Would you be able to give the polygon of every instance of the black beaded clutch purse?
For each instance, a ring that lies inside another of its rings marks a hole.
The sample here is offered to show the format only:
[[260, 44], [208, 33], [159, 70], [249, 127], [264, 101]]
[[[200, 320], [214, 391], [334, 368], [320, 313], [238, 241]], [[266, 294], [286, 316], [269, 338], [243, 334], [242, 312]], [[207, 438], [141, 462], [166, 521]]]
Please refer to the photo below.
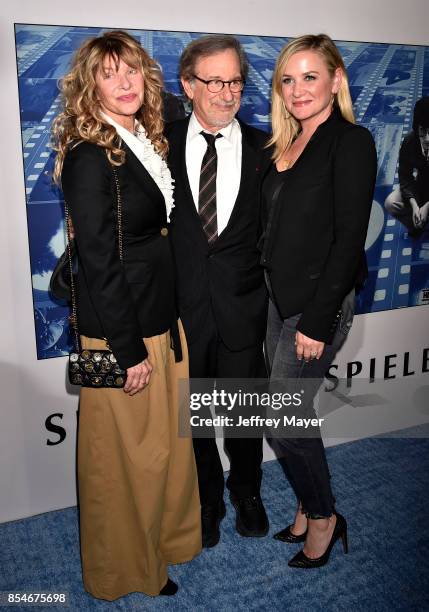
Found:
[[126, 370], [122, 369], [111, 351], [107, 350], [92, 350], [84, 349], [79, 352], [71, 352], [69, 356], [69, 379], [71, 384], [79, 385], [85, 387], [102, 388], [100, 387], [121, 388], [124, 386], [126, 379]]
[[[66, 218], [67, 236], [67, 248], [63, 257], [67, 261], [69, 268], [68, 278], [70, 285], [70, 294], [72, 310], [70, 321], [73, 328], [75, 339], [75, 350], [69, 354], [68, 373], [70, 383], [84, 387], [99, 388], [121, 388], [125, 386], [127, 372], [120, 367], [114, 355], [110, 349], [105, 350], [83, 349], [80, 342], [77, 320], [77, 308], [76, 289], [74, 280], [75, 274], [73, 267], [73, 242], [70, 236], [70, 219], [67, 203], [64, 202]], [[117, 200], [117, 226], [119, 258], [123, 262], [122, 233], [122, 209], [119, 182], [116, 169], [112, 166], [116, 186]]]

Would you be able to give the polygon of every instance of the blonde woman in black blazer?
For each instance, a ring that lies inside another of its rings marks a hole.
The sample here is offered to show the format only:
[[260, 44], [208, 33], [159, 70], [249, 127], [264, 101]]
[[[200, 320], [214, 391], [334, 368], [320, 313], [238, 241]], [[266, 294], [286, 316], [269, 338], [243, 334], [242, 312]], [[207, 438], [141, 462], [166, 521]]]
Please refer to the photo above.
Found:
[[[167, 564], [191, 560], [201, 549], [200, 507], [191, 438], [178, 438], [178, 380], [188, 378], [187, 350], [184, 335], [175, 313], [174, 271], [167, 226], [173, 203], [171, 176], [164, 160], [167, 150], [161, 115], [161, 80], [158, 67], [132, 36], [118, 30], [85, 42], [77, 52], [71, 70], [62, 81], [64, 108], [54, 124], [54, 140], [57, 151], [55, 178], [61, 184], [73, 223], [78, 257], [78, 323], [83, 348], [104, 349], [107, 342], [121, 366], [128, 371], [125, 389], [81, 388], [78, 443], [78, 480], [81, 544], [84, 588], [97, 598], [112, 600], [137, 590], [150, 595], [174, 595], [178, 586], [168, 578]], [[120, 189], [123, 263], [119, 257], [116, 180], [111, 166], [115, 165]]]
[[[333, 41], [326, 35], [308, 35], [293, 40], [281, 51], [273, 77], [272, 109], [273, 135], [270, 143], [273, 148], [272, 163], [265, 175], [263, 189], [265, 228], [262, 259], [270, 295], [267, 341], [267, 352], [271, 368], [271, 381], [285, 384], [292, 379], [308, 379], [306, 405], [314, 417], [312, 399], [308, 405], [308, 392], [315, 393], [352, 324], [355, 291], [365, 279], [367, 272], [364, 248], [376, 173], [376, 153], [372, 137], [366, 129], [355, 125], [344, 63]], [[347, 552], [347, 522], [335, 509], [324, 448], [317, 428], [314, 436], [285, 438], [278, 441], [284, 453], [290, 479], [298, 498], [298, 509], [294, 523], [275, 535], [277, 539], [290, 543], [305, 542], [304, 547], [289, 563], [291, 567], [314, 568], [325, 564], [337, 539], [341, 538]]]

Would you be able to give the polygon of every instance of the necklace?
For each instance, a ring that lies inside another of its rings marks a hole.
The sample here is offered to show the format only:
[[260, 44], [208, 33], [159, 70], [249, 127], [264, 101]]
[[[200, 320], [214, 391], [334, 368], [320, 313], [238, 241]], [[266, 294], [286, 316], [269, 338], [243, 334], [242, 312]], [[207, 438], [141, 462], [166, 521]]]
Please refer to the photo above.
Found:
[[[301, 155], [305, 148], [307, 144], [309, 139], [304, 139], [301, 131], [294, 140], [290, 147], [284, 152], [278, 163], [280, 167], [278, 171], [284, 171], [290, 169], [297, 161]], [[289, 158], [286, 158], [286, 155], [289, 155]]]

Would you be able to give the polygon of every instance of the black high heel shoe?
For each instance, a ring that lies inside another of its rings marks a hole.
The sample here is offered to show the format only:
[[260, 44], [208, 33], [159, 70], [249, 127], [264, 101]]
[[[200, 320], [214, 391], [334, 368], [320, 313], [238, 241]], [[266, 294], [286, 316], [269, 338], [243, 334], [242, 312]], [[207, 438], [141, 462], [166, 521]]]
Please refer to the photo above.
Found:
[[307, 557], [303, 551], [304, 550], [299, 551], [288, 563], [290, 567], [303, 569], [316, 568], [323, 566], [329, 561], [331, 551], [336, 541], [341, 538], [345, 555], [348, 551], [347, 523], [344, 517], [338, 513], [335, 513], [337, 520], [330, 542], [325, 552], [321, 557], [314, 559]]
[[292, 533], [291, 529], [293, 525], [290, 525], [274, 535], [273, 538], [280, 541], [293, 544], [298, 543], [305, 542], [306, 537], [307, 533], [307, 528], [304, 533], [297, 535]]
[[159, 595], [164, 596], [171, 596], [175, 595], [178, 590], [178, 585], [173, 581], [169, 578], [168, 578], [166, 583], [164, 587], [160, 591]]

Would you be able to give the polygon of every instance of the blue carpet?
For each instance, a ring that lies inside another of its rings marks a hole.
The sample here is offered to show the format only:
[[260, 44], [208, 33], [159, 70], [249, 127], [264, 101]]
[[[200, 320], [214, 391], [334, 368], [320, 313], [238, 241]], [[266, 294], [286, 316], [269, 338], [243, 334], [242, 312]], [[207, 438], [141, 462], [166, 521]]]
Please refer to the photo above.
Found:
[[[277, 460], [265, 463], [262, 493], [270, 520], [270, 534], [266, 538], [248, 539], [240, 537], [234, 530], [235, 513], [228, 501], [227, 515], [222, 524], [221, 543], [213, 549], [205, 551], [191, 563], [172, 567], [169, 574], [181, 587], [174, 598], [150, 598], [137, 592], [112, 603], [96, 600], [84, 592], [81, 580], [76, 507], [0, 525], [0, 591], [68, 591], [70, 599], [69, 610], [150, 610], [207, 611], [269, 610], [299, 612], [372, 611], [402, 611], [413, 612], [429, 610], [429, 540], [427, 527], [429, 503], [429, 440], [425, 438], [372, 438], [331, 448], [327, 450], [339, 511], [347, 518], [349, 525], [349, 554], [344, 556], [340, 542], [334, 547], [329, 565], [316, 570], [302, 571], [288, 568], [287, 561], [299, 548], [272, 539], [272, 534], [289, 524], [294, 515], [295, 499]], [[1, 610], [52, 610], [56, 608], [22, 606]]]

